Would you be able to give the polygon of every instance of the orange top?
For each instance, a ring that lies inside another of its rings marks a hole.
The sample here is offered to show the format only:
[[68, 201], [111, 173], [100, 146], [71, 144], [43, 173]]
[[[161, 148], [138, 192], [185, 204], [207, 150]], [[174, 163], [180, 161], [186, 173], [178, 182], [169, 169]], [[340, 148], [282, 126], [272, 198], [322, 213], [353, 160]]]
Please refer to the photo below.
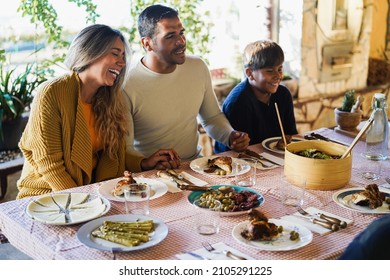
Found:
[[94, 113], [92, 110], [92, 104], [90, 104], [86, 103], [81, 100], [86, 121], [89, 131], [92, 146], [93, 154], [92, 153], [93, 161], [93, 168], [95, 168], [97, 164], [97, 152], [101, 150], [103, 148], [102, 145], [101, 141], [97, 134], [97, 132], [95, 129], [95, 118]]

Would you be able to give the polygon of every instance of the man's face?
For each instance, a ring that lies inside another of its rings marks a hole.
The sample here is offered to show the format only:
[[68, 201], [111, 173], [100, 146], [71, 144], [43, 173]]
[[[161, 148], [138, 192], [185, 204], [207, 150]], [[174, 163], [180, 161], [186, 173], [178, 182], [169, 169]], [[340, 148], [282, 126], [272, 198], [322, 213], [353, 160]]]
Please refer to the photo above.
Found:
[[184, 63], [185, 59], [186, 41], [184, 33], [184, 29], [181, 22], [179, 18], [175, 17], [176, 18], [165, 18], [158, 22], [155, 35], [149, 43], [151, 48], [152, 53], [157, 63], [166, 67]]

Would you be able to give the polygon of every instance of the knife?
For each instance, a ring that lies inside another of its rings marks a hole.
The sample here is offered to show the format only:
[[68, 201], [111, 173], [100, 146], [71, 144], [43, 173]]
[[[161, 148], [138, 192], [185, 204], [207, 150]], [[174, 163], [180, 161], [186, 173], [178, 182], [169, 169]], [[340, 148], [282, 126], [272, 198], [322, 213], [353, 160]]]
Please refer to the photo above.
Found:
[[228, 250], [224, 250], [223, 252], [227, 257], [237, 260], [247, 260], [247, 259], [241, 256], [239, 256], [235, 254]]
[[190, 185], [193, 185], [193, 183], [187, 179], [185, 178], [181, 175], [180, 175], [173, 170], [171, 169], [167, 169], [166, 172], [177, 179]]
[[183, 181], [178, 179], [177, 178], [172, 176], [171, 174], [167, 174], [166, 172], [160, 170], [157, 172], [157, 176], [170, 180], [174, 181], [181, 190], [198, 191], [207, 191], [212, 189], [213, 188], [202, 186], [197, 186], [192, 184], [190, 185], [185, 185], [180, 182], [180, 181]]
[[312, 133], [311, 131], [310, 136], [315, 138], [317, 139], [324, 140], [324, 141], [336, 143], [341, 145], [348, 146], [347, 144], [340, 142], [337, 141], [329, 138], [317, 133], [313, 132]]
[[306, 220], [308, 220], [314, 224], [317, 224], [325, 228], [329, 229], [334, 232], [339, 230], [340, 226], [338, 224], [327, 222], [329, 221], [325, 221], [310, 217], [308, 217], [301, 215], [294, 215], [294, 217], [297, 217]]
[[198, 254], [190, 251], [186, 251], [182, 253], [190, 255], [198, 259], [205, 260], [209, 260], [209, 259]]
[[340, 228], [345, 228], [347, 227], [347, 223], [345, 221], [341, 221], [341, 220], [334, 217], [331, 217], [326, 215], [322, 213], [315, 213], [317, 214], [313, 214], [324, 220], [328, 221], [332, 223], [338, 224]]
[[280, 166], [282, 165], [269, 159], [251, 150], [247, 149], [243, 152], [250, 156], [256, 157], [257, 158], [261, 160], [264, 160], [276, 165]]

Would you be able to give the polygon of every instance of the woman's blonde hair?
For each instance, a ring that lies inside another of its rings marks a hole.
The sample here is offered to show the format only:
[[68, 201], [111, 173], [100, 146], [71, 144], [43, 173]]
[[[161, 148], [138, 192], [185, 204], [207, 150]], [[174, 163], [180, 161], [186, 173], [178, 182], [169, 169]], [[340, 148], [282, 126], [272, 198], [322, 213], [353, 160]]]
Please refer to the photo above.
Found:
[[73, 40], [66, 58], [65, 63], [69, 69], [78, 73], [82, 72], [98, 59], [110, 52], [116, 39], [119, 38], [123, 42], [125, 49], [125, 56], [126, 64], [115, 81], [114, 86], [104, 86], [99, 89], [92, 99], [92, 106], [95, 117], [95, 128], [100, 138], [104, 148], [108, 153], [111, 158], [115, 158], [122, 144], [123, 139], [127, 133], [126, 116], [128, 110], [125, 106], [123, 91], [124, 82], [127, 77], [128, 69], [130, 54], [130, 49], [127, 42], [121, 32], [105, 25], [96, 24], [84, 28]]

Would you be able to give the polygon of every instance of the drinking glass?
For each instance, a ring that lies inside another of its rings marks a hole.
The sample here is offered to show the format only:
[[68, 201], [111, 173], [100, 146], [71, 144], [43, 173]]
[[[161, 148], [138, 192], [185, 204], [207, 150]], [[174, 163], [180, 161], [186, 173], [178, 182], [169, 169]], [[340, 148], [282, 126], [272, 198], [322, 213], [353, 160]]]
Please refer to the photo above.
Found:
[[149, 210], [150, 190], [150, 186], [146, 184], [138, 184], [130, 184], [128, 189], [125, 189], [124, 192], [126, 212], [128, 214], [132, 214], [149, 215], [150, 209]]
[[246, 173], [242, 175], [241, 176], [237, 181], [237, 185], [241, 186], [250, 187], [256, 185], [257, 170], [257, 166], [258, 162], [256, 159], [246, 158], [242, 160], [245, 160], [249, 166], [250, 170]]
[[203, 200], [198, 199], [193, 202], [193, 204], [196, 208], [196, 214], [194, 217], [194, 222], [195, 228], [199, 234], [204, 235], [212, 235], [218, 233], [220, 228], [220, 220], [221, 206], [221, 202], [217, 200], [214, 200], [212, 208], [205, 207]]
[[289, 206], [302, 206], [304, 201], [304, 197], [306, 189], [306, 178], [298, 175], [292, 175], [286, 176], [282, 171], [280, 183], [280, 188], [281, 200], [284, 205]]
[[382, 164], [382, 160], [385, 158], [381, 155], [378, 156], [378, 154], [375, 155], [375, 159], [371, 156], [370, 152], [365, 152], [360, 155], [364, 158], [364, 167], [361, 173], [362, 176], [365, 180], [370, 181], [374, 181], [379, 179], [381, 175]]

